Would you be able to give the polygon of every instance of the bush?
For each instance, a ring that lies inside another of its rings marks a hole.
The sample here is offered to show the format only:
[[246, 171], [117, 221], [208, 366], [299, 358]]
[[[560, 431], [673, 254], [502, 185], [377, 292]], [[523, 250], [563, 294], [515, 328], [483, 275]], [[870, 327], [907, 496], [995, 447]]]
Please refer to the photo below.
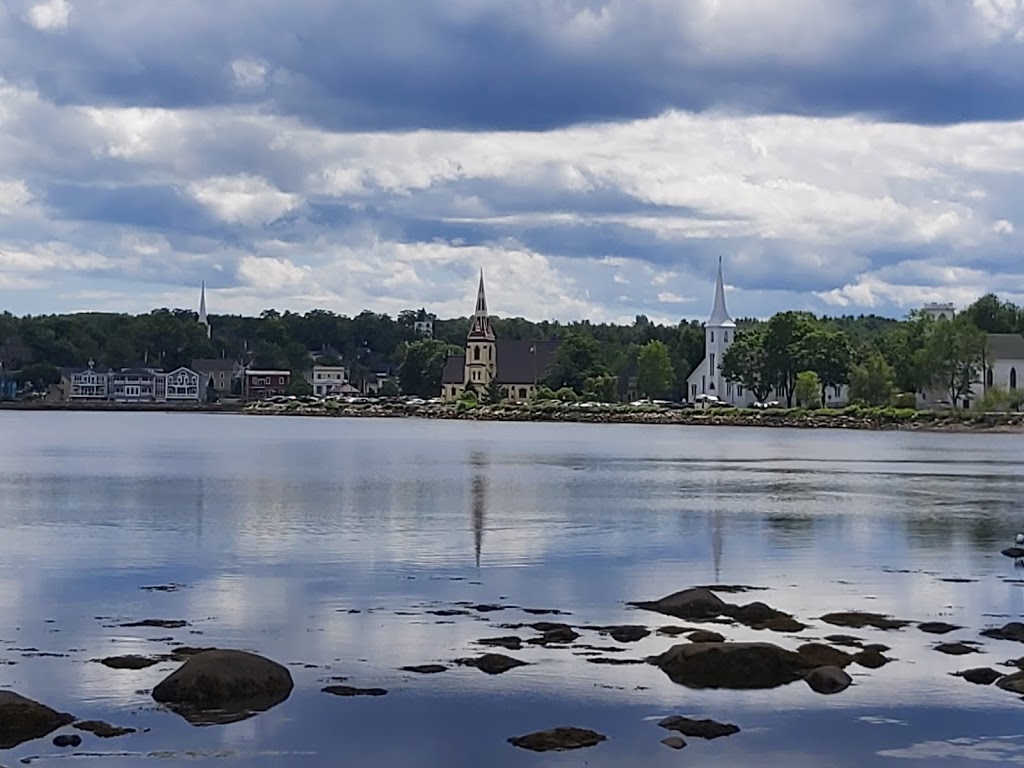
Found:
[[563, 402], [577, 402], [578, 398], [574, 390], [568, 387], [563, 387], [553, 393], [554, 398]]
[[890, 404], [893, 408], [903, 409], [916, 409], [917, 403], [917, 398], [915, 393], [911, 392], [903, 392], [895, 394], [891, 399]]

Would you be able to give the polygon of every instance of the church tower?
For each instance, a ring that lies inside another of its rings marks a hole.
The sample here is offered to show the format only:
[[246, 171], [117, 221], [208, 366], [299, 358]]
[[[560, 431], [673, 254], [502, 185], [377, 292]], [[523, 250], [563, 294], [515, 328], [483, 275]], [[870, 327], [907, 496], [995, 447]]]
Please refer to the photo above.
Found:
[[706, 346], [705, 344], [708, 365], [707, 378], [707, 394], [718, 396], [722, 401], [732, 402], [732, 387], [727, 385], [721, 373], [721, 361], [726, 351], [734, 340], [736, 325], [727, 311], [725, 297], [721, 256], [719, 260], [714, 301], [711, 314], [705, 326]]
[[467, 338], [465, 372], [464, 384], [468, 389], [471, 385], [478, 392], [490, 386], [496, 375], [496, 351], [495, 338], [488, 315], [483, 276], [483, 270], [481, 270], [475, 309]]
[[198, 315], [198, 321], [200, 325], [204, 326], [206, 335], [210, 339], [212, 330], [207, 315], [205, 289], [205, 281], [202, 281], [201, 294]]

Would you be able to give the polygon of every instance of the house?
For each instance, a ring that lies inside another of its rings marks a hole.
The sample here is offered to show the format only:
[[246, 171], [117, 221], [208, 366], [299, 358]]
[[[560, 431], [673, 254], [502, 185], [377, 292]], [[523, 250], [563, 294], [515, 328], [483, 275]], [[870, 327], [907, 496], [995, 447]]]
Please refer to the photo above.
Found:
[[291, 373], [285, 370], [265, 369], [246, 369], [242, 375], [242, 395], [244, 402], [266, 399], [287, 394], [290, 382]]
[[77, 370], [73, 369], [65, 369], [62, 373], [62, 389], [67, 400], [81, 402], [97, 402], [107, 400], [109, 379], [108, 372], [104, 370], [96, 370], [94, 361], [90, 360], [86, 369]]
[[192, 360], [190, 368], [203, 378], [204, 400], [207, 394], [216, 395], [228, 395], [232, 393], [234, 380], [240, 372], [241, 368], [234, 360], [223, 358], [201, 358]]
[[200, 402], [205, 399], [205, 393], [206, 383], [197, 371], [185, 367], [180, 367], [168, 373], [157, 373], [155, 397], [156, 401], [172, 403], [193, 402]]
[[151, 368], [124, 368], [117, 371], [113, 371], [108, 374], [108, 397], [115, 402], [122, 403], [154, 402], [157, 398], [157, 372]]
[[314, 365], [310, 370], [303, 373], [305, 380], [312, 386], [313, 394], [319, 397], [344, 394], [343, 388], [348, 383], [347, 370], [344, 366], [328, 365]]
[[[749, 407], [755, 403], [754, 393], [744, 388], [740, 383], [727, 380], [722, 374], [721, 365], [726, 352], [735, 340], [737, 328], [727, 309], [725, 295], [722, 262], [720, 257], [717, 273], [714, 299], [711, 313], [705, 325], [705, 357], [687, 378], [686, 395], [689, 402], [706, 401], [712, 397], [725, 404], [738, 407]], [[849, 399], [849, 388], [845, 384], [838, 387], [828, 387], [824, 407], [834, 407], [845, 405]], [[784, 396], [771, 391], [767, 400], [784, 401]]]
[[0, 400], [10, 400], [15, 398], [17, 394], [17, 382], [14, 376], [9, 374], [5, 371], [4, 366], [0, 362]]
[[467, 338], [465, 354], [448, 356], [442, 374], [441, 398], [450, 402], [459, 399], [465, 391], [470, 390], [480, 393], [497, 390], [497, 399], [519, 402], [528, 400], [537, 389], [538, 384], [553, 361], [560, 345], [558, 341], [499, 340], [495, 338], [488, 314], [482, 269], [475, 308]]
[[419, 336], [428, 338], [432, 338], [434, 334], [434, 324], [436, 320], [436, 315], [427, 313], [421, 309], [417, 314], [416, 318], [413, 323], [414, 332]]

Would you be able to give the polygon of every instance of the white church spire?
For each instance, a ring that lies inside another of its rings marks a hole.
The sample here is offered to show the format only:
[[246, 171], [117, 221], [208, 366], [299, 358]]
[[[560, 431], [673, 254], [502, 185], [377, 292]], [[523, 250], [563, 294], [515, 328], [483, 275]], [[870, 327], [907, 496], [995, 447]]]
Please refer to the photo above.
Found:
[[471, 325], [468, 337], [474, 339], [494, 340], [494, 335], [490, 324], [487, 307], [484, 284], [483, 271], [481, 267], [479, 283], [474, 315], [471, 321]]
[[714, 303], [710, 318], [707, 323], [707, 327], [735, 327], [735, 324], [728, 312], [726, 306], [722, 265], [722, 258], [719, 256], [719, 261], [716, 284]]
[[206, 334], [209, 339], [211, 333], [211, 329], [207, 315], [205, 288], [205, 281], [202, 281], [201, 293], [198, 316], [198, 322], [205, 327]]

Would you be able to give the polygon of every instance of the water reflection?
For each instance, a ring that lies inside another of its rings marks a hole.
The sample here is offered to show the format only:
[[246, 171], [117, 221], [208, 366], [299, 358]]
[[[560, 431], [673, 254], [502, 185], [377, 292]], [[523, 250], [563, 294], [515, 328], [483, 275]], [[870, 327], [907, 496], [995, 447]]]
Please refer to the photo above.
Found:
[[[867, 641], [889, 644], [897, 661], [880, 670], [854, 670], [856, 686], [824, 703], [800, 683], [768, 693], [714, 692], [691, 697], [647, 665], [601, 667], [568, 648], [529, 646], [512, 654], [534, 663], [496, 678], [452, 666], [451, 659], [479, 653], [478, 638], [509, 633], [500, 624], [534, 621], [521, 607], [568, 610], [587, 644], [614, 644], [589, 626], [622, 623], [669, 624], [627, 610], [623, 602], [660, 596], [710, 579], [768, 587], [754, 596], [813, 625], [797, 637], [724, 627], [728, 639], [768, 639], [788, 647], [838, 631], [815, 620], [828, 610], [867, 609], [915, 620], [942, 619], [967, 627], [949, 640], [978, 639], [978, 630], [1024, 612], [1024, 587], [1000, 550], [1023, 527], [1017, 508], [1024, 486], [1020, 438], [1011, 435], [839, 434], [755, 430], [365, 421], [131, 414], [0, 414], [0, 430], [20, 437], [0, 445], [0, 684], [77, 715], [152, 728], [116, 742], [129, 756], [116, 764], [150, 764], [146, 754], [187, 747], [211, 762], [219, 750], [283, 761], [302, 751], [307, 765], [333, 765], [338, 743], [355, 762], [412, 766], [519, 765], [524, 758], [506, 745], [506, 737], [571, 721], [610, 735], [610, 741], [580, 756], [591, 765], [677, 765], [650, 718], [680, 714], [736, 721], [744, 730], [735, 737], [686, 747], [703, 765], [885, 765], [953, 738], [1016, 734], [1014, 697], [949, 675], [1021, 655], [1018, 644], [985, 640], [984, 654], [957, 659], [932, 651], [933, 639], [912, 628], [899, 632], [857, 631]], [[154, 707], [146, 692], [178, 665], [164, 661], [146, 670], [115, 672], [92, 660], [113, 652], [164, 655], [176, 643], [251, 649], [289, 665], [297, 685], [291, 699], [244, 722], [199, 729]], [[336, 699], [318, 692], [332, 676], [389, 691], [377, 699]], [[654, 633], [615, 655], [636, 660], [665, 650], [675, 640]], [[121, 622], [151, 617], [189, 620], [180, 630], [123, 628]], [[449, 666], [441, 675], [417, 676], [398, 668], [428, 662]], [[38, 742], [0, 756], [0, 764], [43, 751]], [[70, 434], [91, 434], [90, 451], [66, 439]], [[175, 591], [147, 592], [140, 585], [185, 584]], [[19, 647], [67, 655], [41, 658]], [[477, 605], [508, 607], [492, 613], [475, 611]]]

